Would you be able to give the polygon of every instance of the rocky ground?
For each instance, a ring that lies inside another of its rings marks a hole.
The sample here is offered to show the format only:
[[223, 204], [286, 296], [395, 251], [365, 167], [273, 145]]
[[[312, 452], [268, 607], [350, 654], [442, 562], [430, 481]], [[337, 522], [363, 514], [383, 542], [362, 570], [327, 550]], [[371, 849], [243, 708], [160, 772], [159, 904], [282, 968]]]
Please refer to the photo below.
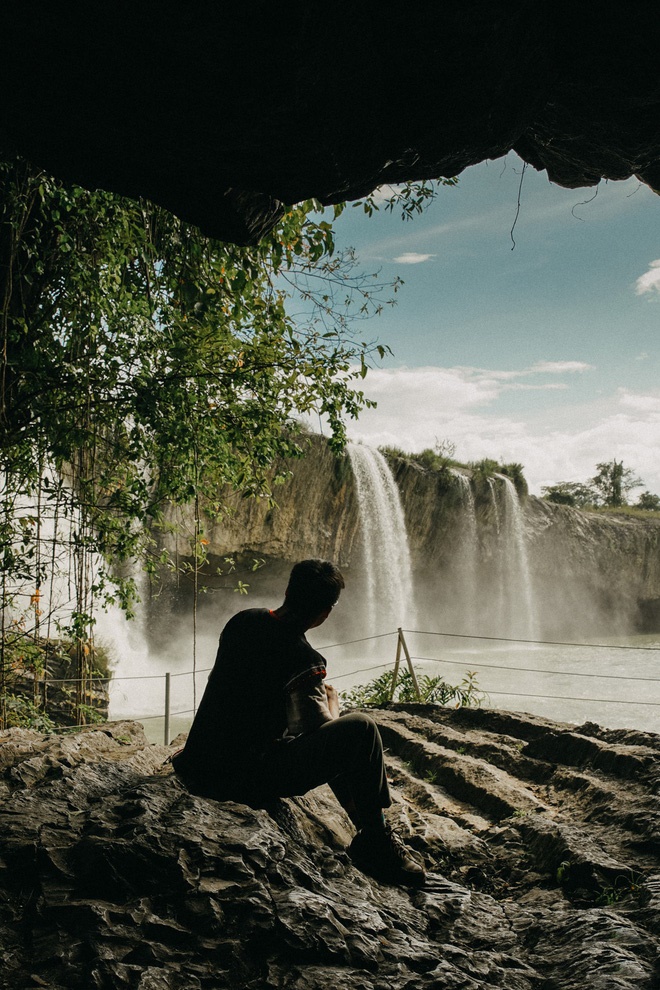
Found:
[[13, 988], [184, 990], [235, 988], [398, 990], [501, 988], [505, 990], [657, 990], [660, 984], [660, 736], [606, 729], [589, 724], [576, 728], [532, 717], [486, 710], [449, 710], [419, 706], [396, 706], [375, 713], [385, 740], [396, 799], [391, 813], [426, 859], [430, 874], [422, 891], [381, 885], [357, 872], [344, 852], [352, 830], [327, 787], [263, 810], [190, 797], [163, 764], [169, 750], [146, 743], [139, 724], [121, 723], [55, 737], [16, 728], [0, 734], [0, 986]]

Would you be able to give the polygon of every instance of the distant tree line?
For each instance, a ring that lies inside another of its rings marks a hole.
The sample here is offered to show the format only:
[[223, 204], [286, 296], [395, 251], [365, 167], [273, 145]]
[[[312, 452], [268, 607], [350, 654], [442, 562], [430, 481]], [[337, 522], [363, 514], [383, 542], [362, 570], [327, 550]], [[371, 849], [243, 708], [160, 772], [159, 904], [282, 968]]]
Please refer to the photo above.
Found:
[[586, 482], [560, 482], [554, 485], [542, 487], [543, 497], [552, 502], [580, 508], [591, 507], [621, 507], [631, 505], [636, 508], [660, 512], [660, 497], [647, 490], [642, 492], [635, 503], [629, 503], [628, 497], [630, 493], [643, 485], [642, 479], [638, 477], [633, 469], [624, 466], [623, 461], [612, 461], [597, 463], [597, 474]]

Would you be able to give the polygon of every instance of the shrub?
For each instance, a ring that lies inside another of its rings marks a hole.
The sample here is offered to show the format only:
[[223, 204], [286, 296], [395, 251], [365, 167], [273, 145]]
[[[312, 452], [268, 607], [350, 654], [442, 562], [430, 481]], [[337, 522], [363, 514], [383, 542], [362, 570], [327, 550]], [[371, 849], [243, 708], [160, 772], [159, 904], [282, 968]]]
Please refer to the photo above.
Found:
[[[350, 707], [363, 707], [387, 704], [391, 700], [403, 703], [413, 703], [418, 701], [412, 676], [407, 669], [398, 677], [394, 698], [390, 698], [392, 686], [393, 671], [387, 671], [365, 685], [360, 685], [340, 694], [343, 703]], [[417, 678], [421, 697], [421, 703], [460, 707], [480, 707], [486, 696], [478, 690], [476, 673], [468, 672], [459, 685], [453, 686], [444, 681], [441, 676], [422, 675]]]
[[6, 694], [6, 728], [17, 727], [34, 729], [38, 731], [48, 732], [54, 730], [55, 724], [51, 718], [28, 698], [22, 695]]
[[525, 498], [528, 494], [528, 486], [523, 474], [524, 468], [522, 464], [518, 463], [510, 463], [500, 465], [500, 473], [509, 478], [513, 483], [520, 498]]
[[654, 494], [647, 490], [640, 495], [637, 502], [634, 507], [645, 510], [658, 512], [660, 509], [660, 496]]
[[411, 455], [407, 453], [402, 449], [394, 446], [382, 446], [378, 448], [380, 453], [389, 461], [396, 460], [411, 460]]

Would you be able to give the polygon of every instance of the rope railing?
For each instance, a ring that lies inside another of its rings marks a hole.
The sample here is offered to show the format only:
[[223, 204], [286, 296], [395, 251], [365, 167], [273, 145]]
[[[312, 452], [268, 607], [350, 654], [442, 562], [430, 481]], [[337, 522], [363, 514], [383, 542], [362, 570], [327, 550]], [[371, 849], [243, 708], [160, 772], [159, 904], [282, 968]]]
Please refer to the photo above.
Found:
[[[405, 635], [432, 636], [473, 641], [473, 640], [538, 646], [555, 646], [614, 651], [642, 651], [660, 653], [660, 647], [648, 646], [636, 646], [552, 640], [539, 640], [426, 630], [399, 630], [318, 647], [323, 651], [389, 638], [393, 636], [397, 638], [396, 656], [394, 660], [352, 670], [333, 676], [333, 681], [391, 667], [393, 671], [390, 699], [394, 696], [402, 656], [406, 662], [418, 700], [422, 699], [413, 663], [433, 663], [473, 668], [588, 678], [631, 682], [660, 683], [660, 677], [550, 669], [546, 667], [523, 667], [507, 664], [493, 664], [472, 658], [468, 660], [410, 655]], [[126, 675], [91, 678], [93, 684], [133, 681], [165, 680], [164, 713], [135, 716], [140, 722], [164, 718], [164, 743], [169, 744], [170, 719], [195, 714], [195, 708], [171, 712], [171, 680], [175, 677], [186, 677], [209, 673], [212, 668], [199, 669], [147, 675]], [[616, 698], [589, 698], [572, 696], [496, 690], [488, 690], [487, 695], [545, 700], [555, 700], [604, 704], [621, 704], [648, 707], [660, 707], [660, 702], [627, 700]], [[47, 684], [79, 683], [82, 678], [47, 678]], [[91, 726], [79, 725], [61, 726], [52, 731], [64, 731]]]
[[[83, 728], [90, 729], [98, 728], [106, 723], [79, 723], [68, 725], [63, 725], [55, 726], [48, 731], [53, 733], [70, 731]], [[151, 720], [164, 718], [164, 714], [159, 713], [151, 715], [142, 715], [136, 718], [122, 719], [120, 721], [137, 721], [142, 722]], [[194, 708], [183, 711], [171, 712], [170, 717], [182, 716], [195, 714]]]
[[487, 692], [489, 696], [494, 695], [509, 697], [517, 697], [547, 700], [560, 700], [582, 702], [588, 701], [594, 703], [637, 705], [655, 707], [660, 707], [660, 702], [646, 702], [630, 700], [593, 698], [587, 698], [574, 696], [558, 695], [541, 695], [509, 691], [509, 692], [492, 690]]
[[510, 637], [500, 637], [483, 635], [452, 633], [440, 631], [431, 631], [411, 630], [407, 629], [403, 632], [414, 635], [428, 635], [462, 639], [490, 641], [531, 645], [563, 646], [613, 650], [637, 650], [660, 652], [660, 647], [648, 647], [640, 646], [600, 644], [595, 643], [529, 639]]
[[347, 677], [356, 675], [356, 674], [369, 672], [391, 666], [392, 662], [388, 661], [374, 666], [363, 668], [337, 675], [333, 675], [332, 680], [335, 681]]
[[[162, 679], [166, 674], [154, 674], [150, 675], [128, 675], [112, 676], [77, 678], [46, 678], [49, 685], [65, 683], [79, 683], [83, 680], [88, 683], [116, 683], [120, 681]], [[171, 673], [171, 677], [188, 676], [193, 673], [192, 669], [187, 671]], [[196, 671], [197, 674], [208, 673], [213, 668], [203, 668]]]
[[523, 667], [485, 663], [481, 661], [473, 661], [449, 660], [441, 658], [412, 656], [411, 659], [421, 662], [430, 662], [450, 664], [469, 667], [473, 666], [496, 670], [508, 670], [517, 672], [536, 673], [545, 673], [555, 675], [598, 678], [631, 681], [632, 680], [660, 683], [660, 677], [643, 677], [635, 675], [622, 675], [561, 670], [554, 670], [547, 668]]
[[319, 647], [319, 650], [327, 650], [339, 647], [357, 644], [364, 642], [373, 641], [395, 635], [398, 635], [397, 630], [393, 630], [393, 631], [352, 640], [340, 643], [326, 645]]

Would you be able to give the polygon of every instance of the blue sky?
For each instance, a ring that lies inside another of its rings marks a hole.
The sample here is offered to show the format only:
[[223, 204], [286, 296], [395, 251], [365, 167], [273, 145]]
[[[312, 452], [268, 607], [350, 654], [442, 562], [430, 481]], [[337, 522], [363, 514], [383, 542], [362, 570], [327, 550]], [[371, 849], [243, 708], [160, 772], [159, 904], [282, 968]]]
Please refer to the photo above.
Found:
[[365, 381], [365, 393], [378, 401], [378, 410], [365, 412], [348, 432], [355, 439], [418, 450], [446, 437], [456, 442], [458, 459], [471, 460], [487, 456], [524, 463], [532, 492], [560, 480], [585, 480], [595, 473], [595, 463], [616, 457], [635, 469], [650, 490], [660, 493], [660, 198], [633, 179], [623, 183], [603, 182], [595, 189], [566, 190], [550, 184], [545, 174], [525, 169], [513, 251], [510, 232], [516, 216], [522, 164], [513, 153], [507, 159], [481, 164], [461, 174], [457, 188], [443, 188], [426, 212], [408, 223], [384, 210], [368, 219], [360, 208], [349, 207], [335, 225], [338, 246], [354, 246], [365, 269], [381, 268], [384, 277], [399, 275], [405, 280], [396, 305], [370, 324], [368, 331], [394, 351]]

